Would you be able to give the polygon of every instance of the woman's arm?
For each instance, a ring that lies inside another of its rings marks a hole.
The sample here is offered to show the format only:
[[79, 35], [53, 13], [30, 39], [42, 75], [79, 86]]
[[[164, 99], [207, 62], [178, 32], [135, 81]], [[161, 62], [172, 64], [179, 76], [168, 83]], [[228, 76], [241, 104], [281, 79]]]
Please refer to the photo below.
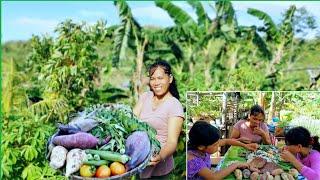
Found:
[[233, 128], [231, 135], [230, 139], [231, 138], [236, 139], [240, 138], [240, 131], [237, 129]]
[[140, 98], [137, 103], [134, 107], [133, 110], [134, 115], [137, 115], [135, 116], [140, 117], [140, 115], [143, 103], [142, 102]]
[[281, 153], [281, 157], [286, 161], [289, 162], [305, 177], [309, 180], [319, 180], [320, 176], [320, 157], [315, 156], [311, 157], [310, 161], [311, 163], [311, 167], [308, 167], [304, 165], [291, 153], [287, 150], [285, 150]]
[[214, 172], [211, 170], [207, 168], [205, 168], [201, 169], [197, 174], [205, 179], [212, 180], [212, 179], [217, 180], [223, 179], [224, 178], [233, 172], [235, 169], [240, 168], [248, 167], [248, 164], [246, 163], [236, 163], [232, 164], [226, 168], [216, 172]]
[[151, 159], [151, 163], [150, 161], [149, 165], [155, 165], [164, 160], [168, 157], [172, 155], [176, 150], [177, 145], [179, 136], [181, 131], [183, 122], [183, 118], [181, 117], [173, 117], [168, 119], [168, 135], [166, 144], [162, 147], [159, 154], [152, 158]]
[[262, 138], [263, 143], [266, 144], [271, 144], [271, 140], [269, 134], [269, 132], [262, 129], [258, 127], [256, 127], [253, 132], [253, 133], [261, 136]]
[[228, 145], [239, 146], [243, 147], [247, 149], [255, 151], [259, 146], [259, 145], [255, 143], [249, 144], [245, 144], [239, 141], [232, 139], [221, 139], [219, 145], [222, 146]]

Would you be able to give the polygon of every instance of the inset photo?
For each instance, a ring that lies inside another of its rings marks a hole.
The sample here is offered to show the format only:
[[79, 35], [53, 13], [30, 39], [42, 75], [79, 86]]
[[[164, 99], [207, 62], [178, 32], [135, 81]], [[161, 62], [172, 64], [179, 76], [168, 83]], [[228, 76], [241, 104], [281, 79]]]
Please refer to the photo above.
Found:
[[187, 179], [224, 179], [233, 180], [248, 179], [252, 180], [265, 179], [276, 179], [280, 180], [293, 179], [302, 179], [315, 180], [320, 179], [320, 147], [318, 138], [320, 134], [320, 92], [272, 91], [225, 92], [221, 91], [189, 91], [186, 96], [187, 122]]

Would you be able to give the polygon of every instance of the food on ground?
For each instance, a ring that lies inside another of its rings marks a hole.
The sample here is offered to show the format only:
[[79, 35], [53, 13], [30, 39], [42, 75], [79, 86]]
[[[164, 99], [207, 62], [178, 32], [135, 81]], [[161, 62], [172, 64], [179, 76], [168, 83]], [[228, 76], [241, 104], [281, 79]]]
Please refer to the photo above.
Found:
[[242, 177], [242, 173], [240, 169], [236, 169], [234, 172], [234, 174], [236, 178], [236, 180], [242, 180], [243, 176]]
[[257, 172], [253, 172], [250, 176], [250, 180], [258, 180], [259, 178], [259, 173]]
[[282, 174], [283, 173], [284, 173], [283, 169], [279, 169], [281, 168], [273, 170], [271, 174], [275, 176], [278, 175]]
[[251, 167], [260, 169], [261, 168], [266, 164], [266, 160], [264, 158], [258, 157], [254, 157], [256, 158], [252, 159], [249, 163]]
[[248, 178], [250, 177], [251, 173], [252, 172], [248, 169], [244, 169], [242, 172], [243, 176], [243, 178], [247, 179]]
[[260, 171], [262, 172], [260, 173], [272, 172], [274, 170], [279, 169], [279, 166], [276, 164], [272, 162], [267, 162]]
[[289, 170], [289, 175], [290, 173], [293, 177], [297, 178], [299, 174], [298, 170], [293, 168]]

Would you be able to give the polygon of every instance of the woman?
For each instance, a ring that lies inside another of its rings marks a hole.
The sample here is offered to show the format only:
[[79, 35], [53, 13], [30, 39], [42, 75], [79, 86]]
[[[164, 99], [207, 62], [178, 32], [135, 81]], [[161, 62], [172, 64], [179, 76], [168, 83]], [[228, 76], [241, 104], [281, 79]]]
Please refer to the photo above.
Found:
[[237, 139], [240, 141], [248, 143], [256, 143], [271, 144], [271, 141], [267, 125], [263, 122], [265, 118], [265, 114], [263, 109], [258, 105], [255, 105], [251, 107], [249, 116], [247, 120], [241, 120], [236, 123], [232, 131], [231, 138]]
[[164, 61], [158, 61], [149, 67], [149, 74], [150, 80], [149, 84], [151, 91], [143, 93], [134, 109], [134, 114], [157, 130], [157, 138], [161, 144], [161, 149], [159, 154], [151, 158], [149, 165], [140, 175], [141, 178], [153, 178], [157, 179], [161, 178], [168, 179], [169, 173], [174, 169], [173, 160], [173, 154], [176, 149], [179, 135], [181, 131], [184, 118], [184, 114], [182, 105], [179, 101], [179, 95], [174, 77], [172, 74], [170, 65]]

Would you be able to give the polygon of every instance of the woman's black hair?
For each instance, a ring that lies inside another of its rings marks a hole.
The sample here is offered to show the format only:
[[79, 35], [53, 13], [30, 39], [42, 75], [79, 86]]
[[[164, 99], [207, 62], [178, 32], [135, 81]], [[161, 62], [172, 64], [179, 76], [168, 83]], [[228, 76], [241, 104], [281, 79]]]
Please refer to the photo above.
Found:
[[300, 144], [304, 147], [308, 147], [312, 144], [312, 148], [320, 152], [320, 145], [318, 140], [319, 140], [318, 136], [311, 137], [309, 130], [301, 126], [300, 126], [290, 129], [285, 135], [285, 141], [287, 145], [296, 145]]
[[203, 146], [208, 146], [213, 144], [217, 142], [220, 138], [220, 131], [215, 127], [205, 121], [201, 120], [200, 120], [196, 122], [195, 122], [193, 126], [191, 128], [189, 132], [188, 149], [189, 150], [197, 150], [198, 147], [202, 145]]
[[255, 116], [256, 116], [260, 114], [260, 113], [264, 114], [262, 115], [265, 116], [265, 113], [262, 107], [261, 106], [256, 104], [257, 105], [255, 105], [251, 107], [249, 115], [252, 116], [250, 115]]
[[164, 71], [164, 72], [170, 76], [172, 76], [173, 80], [169, 86], [169, 91], [173, 96], [179, 100], [180, 97], [179, 94], [175, 80], [175, 79], [172, 73], [171, 67], [169, 63], [163, 60], [157, 60], [156, 62], [149, 67], [149, 76], [153, 76], [152, 75], [158, 67], [161, 67]]

